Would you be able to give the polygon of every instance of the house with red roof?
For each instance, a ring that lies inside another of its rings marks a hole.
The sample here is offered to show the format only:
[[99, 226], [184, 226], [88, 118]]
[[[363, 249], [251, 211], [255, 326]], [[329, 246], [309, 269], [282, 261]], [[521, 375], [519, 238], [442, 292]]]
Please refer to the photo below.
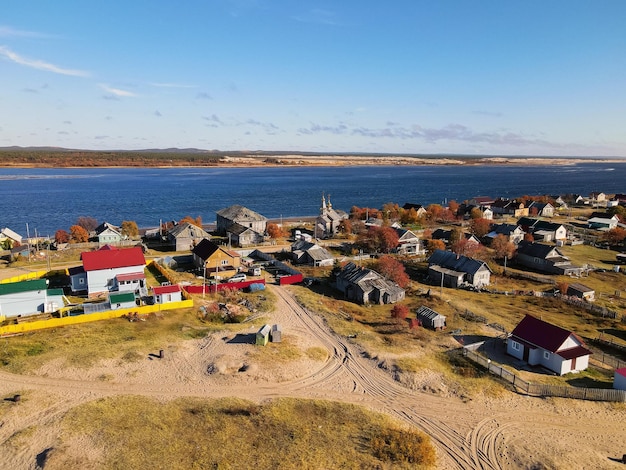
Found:
[[178, 284], [174, 285], [165, 285], [154, 287], [152, 289], [156, 305], [157, 304], [163, 304], [171, 302], [177, 302], [182, 300], [182, 294], [180, 286]]
[[86, 291], [89, 296], [93, 296], [106, 292], [137, 292], [143, 295], [146, 289], [146, 284], [144, 270], [146, 262], [141, 247], [120, 249], [107, 245], [98, 250], [90, 252], [84, 252], [80, 255], [84, 266], [69, 269], [72, 291], [77, 292]]
[[507, 353], [512, 356], [524, 361], [533, 366], [542, 366], [560, 375], [572, 372], [585, 370], [588, 366], [591, 351], [587, 348], [583, 340], [574, 333], [527, 314], [512, 332], [507, 342]]

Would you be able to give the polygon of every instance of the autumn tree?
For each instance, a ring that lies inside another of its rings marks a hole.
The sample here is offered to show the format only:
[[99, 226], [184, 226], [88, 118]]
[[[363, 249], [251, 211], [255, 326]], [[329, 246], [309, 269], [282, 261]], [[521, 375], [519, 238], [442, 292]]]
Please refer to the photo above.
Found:
[[86, 230], [88, 233], [94, 231], [98, 226], [99, 225], [96, 219], [92, 217], [84, 216], [82, 216], [77, 219], [77, 221], [75, 225], [79, 226]]
[[459, 205], [459, 203], [454, 200], [450, 200], [448, 204], [448, 209], [456, 216], [458, 215]]
[[365, 233], [361, 234], [357, 237], [356, 245], [371, 252], [377, 252], [388, 253], [392, 250], [397, 247], [399, 241], [399, 237], [397, 233], [393, 228], [387, 227], [380, 227], [372, 226]]
[[510, 259], [515, 253], [516, 248], [514, 244], [503, 234], [498, 234], [494, 239], [491, 246], [495, 253], [495, 259], [502, 259], [506, 257]]
[[626, 229], [620, 227], [616, 227], [603, 233], [601, 239], [606, 242], [612, 246], [616, 246], [624, 242], [626, 238]]
[[403, 209], [399, 207], [398, 203], [387, 203], [382, 206], [382, 211], [383, 220], [398, 220], [400, 217], [402, 211], [403, 213]]
[[403, 210], [401, 215], [400, 217], [400, 221], [403, 225], [407, 225], [416, 224], [419, 222], [419, 217], [417, 212], [415, 208], [411, 207], [411, 208], [407, 210]]
[[450, 233], [450, 237], [449, 242], [450, 244], [454, 244], [461, 240], [465, 238], [464, 232], [463, 232], [461, 228], [457, 227], [453, 227]]
[[77, 224], [70, 227], [70, 243], [82, 243], [87, 242], [89, 238], [89, 234], [87, 230], [83, 227]]
[[69, 242], [70, 240], [70, 235], [67, 231], [60, 229], [55, 232], [55, 242], [58, 244], [64, 244]]
[[534, 236], [530, 233], [526, 233], [524, 236], [523, 240], [529, 242], [534, 242]]
[[137, 225], [136, 222], [132, 221], [122, 221], [121, 228], [121, 234], [129, 238], [137, 238], [139, 235], [139, 230]]
[[394, 282], [404, 289], [409, 284], [409, 277], [406, 273], [404, 266], [401, 262], [392, 257], [387, 255], [382, 255], [376, 264], [376, 271]]
[[451, 245], [451, 251], [460, 255], [470, 257], [474, 257], [479, 252], [481, 248], [480, 244], [468, 239], [464, 237]]
[[470, 212], [470, 218], [473, 220], [478, 219], [482, 219], [483, 217], [483, 211], [478, 207], [473, 207]]
[[556, 287], [562, 295], [567, 295], [568, 290], [569, 288], [569, 284], [565, 281], [561, 281], [556, 283]]
[[184, 217], [184, 218], [180, 220], [179, 224], [182, 224], [186, 222], [192, 225], [202, 228], [202, 216], [197, 216], [194, 220], [194, 218], [188, 215]]
[[491, 225], [491, 221], [483, 218], [477, 219], [472, 219], [469, 225], [471, 233], [475, 235], [476, 237], [480, 238], [486, 235], [490, 231]]
[[345, 235], [349, 235], [353, 233], [353, 223], [354, 222], [349, 219], [345, 219], [340, 222], [339, 227], [339, 231]]
[[268, 223], [266, 229], [269, 236], [274, 239], [280, 238], [285, 236], [285, 232], [284, 231], [278, 224], [274, 223]]
[[429, 239], [431, 240], [427, 240], [427, 253], [430, 255], [436, 251], [437, 250], [445, 250], [446, 247], [444, 242], [442, 240], [434, 239]]
[[391, 312], [391, 317], [398, 320], [404, 320], [409, 316], [410, 312], [409, 308], [405, 305], [401, 304], [397, 304], [392, 307]]

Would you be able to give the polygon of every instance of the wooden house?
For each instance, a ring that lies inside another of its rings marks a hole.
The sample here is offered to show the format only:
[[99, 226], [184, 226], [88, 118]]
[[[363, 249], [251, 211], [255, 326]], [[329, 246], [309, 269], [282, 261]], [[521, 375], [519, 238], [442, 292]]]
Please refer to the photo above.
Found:
[[524, 203], [519, 201], [506, 199], [498, 199], [491, 204], [490, 207], [494, 214], [507, 215], [518, 217], [527, 216], [529, 212]]
[[533, 366], [542, 366], [560, 375], [572, 372], [585, 370], [588, 366], [591, 351], [587, 348], [582, 339], [572, 332], [546, 322], [527, 314], [511, 333], [507, 341], [507, 354], [524, 361]]
[[229, 278], [238, 272], [241, 265], [241, 256], [232, 250], [228, 250], [218, 245], [207, 239], [205, 239], [192, 249], [192, 253], [195, 266], [202, 270], [205, 276], [214, 278], [217, 280]]
[[448, 251], [440, 250], [436, 250], [428, 260], [429, 266], [428, 276], [430, 281], [437, 284], [455, 288], [465, 284], [480, 288], [484, 286], [489, 285], [491, 270], [485, 262], [471, 258]]
[[400, 287], [396, 283], [385, 278], [373, 270], [358, 266], [353, 263], [348, 263], [342, 269], [336, 277], [336, 288], [342, 292], [346, 299], [363, 304], [373, 303], [380, 304], [388, 304], [400, 301], [405, 298], [405, 290]]
[[291, 253], [294, 264], [305, 264], [318, 267], [321, 266], [332, 266], [334, 262], [334, 257], [328, 250], [315, 243], [302, 240], [298, 240], [291, 245]]
[[568, 234], [567, 229], [563, 224], [555, 223], [530, 217], [523, 217], [518, 219], [517, 223], [525, 232], [533, 235], [535, 241], [543, 241], [547, 242], [552, 241], [566, 240]]
[[175, 226], [168, 231], [166, 235], [167, 241], [173, 251], [186, 251], [190, 250], [202, 240], [211, 238], [209, 234], [202, 228], [188, 222], [184, 222]]
[[230, 243], [242, 246], [247, 246], [260, 243], [264, 241], [267, 228], [267, 218], [258, 213], [240, 205], [234, 205], [216, 212], [216, 229], [218, 234], [229, 238]]
[[515, 259], [516, 263], [524, 267], [537, 271], [550, 274], [569, 275], [580, 275], [582, 272], [582, 267], [578, 267], [571, 264], [569, 258], [562, 254], [560, 250], [556, 247], [539, 243], [534, 243], [523, 241], [519, 244]]
[[410, 230], [402, 228], [395, 228], [398, 235], [398, 245], [396, 248], [396, 253], [404, 255], [425, 255], [426, 251], [418, 235]]
[[441, 330], [445, 329], [446, 325], [446, 317], [429, 308], [425, 306], [422, 306], [417, 309], [416, 313], [416, 317], [419, 322], [423, 327], [432, 329], [437, 330]]
[[502, 224], [498, 224], [492, 225], [491, 230], [485, 237], [486, 243], [491, 243], [498, 235], [502, 235], [506, 237], [508, 241], [516, 245], [524, 239], [525, 233], [523, 229], [519, 225], [515, 224], [508, 224], [504, 223]]
[[264, 346], [268, 343], [271, 330], [270, 324], [266, 324], [260, 328], [256, 334], [255, 339], [255, 344]]
[[101, 245], [111, 244], [115, 245], [120, 243], [123, 238], [120, 228], [113, 225], [107, 222], [104, 222], [95, 229], [95, 240]]
[[554, 212], [555, 208], [550, 202], [542, 203], [535, 201], [531, 201], [528, 206], [529, 215], [534, 216], [545, 217], [550, 218], [554, 216]]
[[591, 288], [579, 283], [570, 283], [568, 287], [566, 295], [570, 296], [574, 296], [590, 302], [593, 302], [595, 299], [595, 291]]
[[0, 230], [0, 242], [4, 242], [8, 239], [11, 246], [18, 245], [22, 245], [23, 237], [7, 227]]

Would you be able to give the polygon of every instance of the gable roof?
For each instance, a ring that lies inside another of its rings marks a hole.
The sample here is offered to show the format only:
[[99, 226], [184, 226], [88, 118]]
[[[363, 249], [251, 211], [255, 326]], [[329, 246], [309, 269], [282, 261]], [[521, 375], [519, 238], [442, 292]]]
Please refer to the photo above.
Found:
[[23, 237], [12, 230], [6, 227], [1, 230], [0, 229], [0, 234], [8, 238], [12, 239], [16, 241], [21, 242], [21, 241]]
[[113, 225], [107, 222], [104, 222], [98, 226], [95, 230], [95, 234], [98, 235], [108, 230], [116, 233], [121, 236], [121, 228]]
[[145, 258], [141, 247], [135, 247], [124, 249], [116, 249], [107, 245], [102, 249], [90, 252], [83, 252], [81, 256], [83, 263], [84, 270], [88, 272], [106, 269], [111, 269], [135, 266], [146, 266]]
[[229, 207], [222, 209], [216, 212], [216, 214], [226, 219], [233, 221], [264, 221], [269, 220], [260, 214], [245, 207], [240, 205], [234, 205]]
[[441, 250], [435, 250], [435, 251], [428, 260], [429, 265], [436, 265], [456, 271], [470, 274], [474, 274], [484, 267], [491, 272], [489, 267], [485, 262], [473, 259], [462, 255], [458, 255], [454, 252]]
[[194, 238], [209, 238], [210, 236], [204, 229], [188, 222], [184, 222], [175, 226], [168, 231], [168, 236], [175, 238], [181, 237]]
[[496, 224], [492, 226], [492, 232], [496, 234], [510, 235], [512, 233], [519, 230], [519, 231], [523, 231], [519, 225], [515, 224], [510, 224], [504, 223], [502, 224]]
[[545, 259], [553, 252], [565, 259], [565, 258], [562, 254], [556, 247], [539, 243], [535, 243], [526, 241], [522, 241], [518, 246], [518, 254], [525, 255], [531, 257]]
[[428, 320], [433, 320], [439, 317], [445, 318], [446, 317], [442, 315], [426, 306], [421, 306], [417, 309], [416, 314], [417, 318], [421, 318], [419, 317], [430, 319]]
[[[551, 352], [556, 353], [566, 340], [573, 335], [582, 345], [566, 350], [571, 352], [575, 350], [582, 353], [576, 355], [592, 354], [587, 348], [583, 340], [574, 333], [565, 329], [549, 323], [527, 314], [515, 328], [511, 333], [511, 336], [518, 338], [525, 342]], [[565, 358], [577, 357], [562, 351], [558, 354]]]
[[210, 258], [212, 254], [213, 254], [220, 249], [218, 245], [211, 241], [207, 239], [202, 239], [196, 246], [191, 249], [192, 253], [196, 255], [205, 261]]

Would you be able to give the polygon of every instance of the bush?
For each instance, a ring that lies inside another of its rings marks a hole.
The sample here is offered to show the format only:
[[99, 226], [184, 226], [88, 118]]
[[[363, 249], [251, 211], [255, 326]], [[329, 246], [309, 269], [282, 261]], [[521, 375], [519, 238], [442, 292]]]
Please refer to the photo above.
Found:
[[374, 456], [384, 461], [407, 463], [419, 465], [430, 466], [435, 464], [435, 456], [434, 449], [430, 444], [429, 437], [418, 432], [396, 429], [383, 430], [382, 433], [372, 438], [371, 442], [371, 446]]

